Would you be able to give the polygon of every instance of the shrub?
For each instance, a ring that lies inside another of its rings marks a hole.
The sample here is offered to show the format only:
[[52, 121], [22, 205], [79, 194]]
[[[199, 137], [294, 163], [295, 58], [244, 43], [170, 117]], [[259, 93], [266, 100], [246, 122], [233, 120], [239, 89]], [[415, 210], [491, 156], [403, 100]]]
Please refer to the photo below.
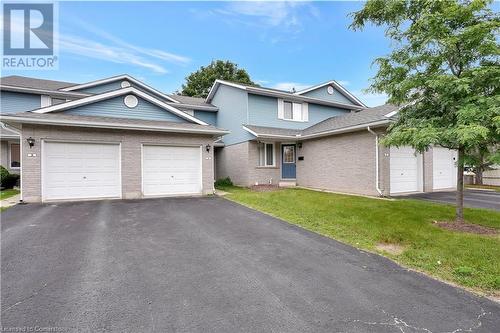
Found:
[[215, 187], [226, 187], [233, 186], [233, 184], [230, 178], [228, 177], [220, 179], [218, 179], [215, 183]]
[[17, 185], [19, 177], [21, 177], [18, 175], [9, 173], [7, 169], [6, 169], [2, 166], [0, 166], [0, 187], [7, 189], [13, 188], [13, 187]]

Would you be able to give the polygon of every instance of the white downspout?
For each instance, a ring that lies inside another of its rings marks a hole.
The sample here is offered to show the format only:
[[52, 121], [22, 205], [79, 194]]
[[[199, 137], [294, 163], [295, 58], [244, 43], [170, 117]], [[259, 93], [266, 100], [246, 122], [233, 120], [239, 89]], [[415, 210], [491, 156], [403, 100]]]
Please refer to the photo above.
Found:
[[367, 130], [374, 135], [375, 135], [375, 145], [376, 171], [375, 169], [376, 174], [375, 181], [376, 189], [380, 196], [383, 196], [383, 194], [379, 186], [379, 144], [378, 140], [379, 138], [378, 134], [371, 129], [370, 126], [367, 126]]

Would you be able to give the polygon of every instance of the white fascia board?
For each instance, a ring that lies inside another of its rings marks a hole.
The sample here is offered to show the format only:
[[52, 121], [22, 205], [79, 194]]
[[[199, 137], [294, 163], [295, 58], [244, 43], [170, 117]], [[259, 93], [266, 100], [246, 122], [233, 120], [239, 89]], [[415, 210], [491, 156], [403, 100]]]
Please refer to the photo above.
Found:
[[297, 136], [292, 135], [288, 136], [288, 135], [267, 134], [259, 134], [245, 126], [242, 126], [244, 130], [248, 131], [248, 132], [256, 137], [261, 138], [278, 138], [295, 139], [300, 138], [300, 135], [295, 135]]
[[104, 84], [121, 80], [126, 80], [130, 81], [139, 86], [175, 103], [179, 103], [180, 102], [171, 97], [134, 78], [126, 74], [116, 76], [99, 80], [94, 81], [83, 84], [73, 86], [61, 89], [61, 91], [70, 91], [88, 88]]
[[3, 91], [9, 91], [25, 93], [31, 93], [45, 95], [55, 96], [76, 97], [80, 98], [83, 97], [91, 96], [91, 94], [75, 92], [69, 92], [57, 90], [50, 90], [31, 88], [14, 86], [6, 85], [0, 85], [0, 89]]
[[213, 84], [206, 99], [206, 102], [209, 104], [215, 94], [216, 90], [217, 90], [219, 85], [222, 84], [236, 88], [244, 90], [246, 90], [247, 87], [239, 84], [222, 80], [218, 79], [216, 79]]
[[84, 105], [91, 104], [96, 102], [131, 93], [136, 95], [164, 109], [168, 110], [181, 117], [201, 125], [209, 125], [195, 117], [189, 115], [182, 111], [144, 92], [133, 87], [128, 87], [96, 95], [94, 95], [84, 98], [39, 109], [30, 112], [39, 113], [46, 113], [65, 110]]
[[195, 105], [191, 104], [181, 103], [171, 103], [167, 102], [168, 105], [175, 105], [175, 107], [189, 108], [195, 110], [209, 111], [213, 112], [217, 112], [219, 109], [218, 107], [214, 106]]
[[186, 133], [211, 134], [218, 135], [224, 135], [230, 133], [229, 131], [216, 129], [217, 130], [209, 129], [194, 129], [162, 126], [131, 124], [125, 124], [118, 121], [116, 123], [112, 123], [95, 121], [88, 121], [82, 120], [82, 121], [62, 119], [47, 119], [10, 116], [0, 116], [0, 121], [7, 121], [12, 123], [50, 125], [62, 126], [81, 127], [103, 128], [110, 129], [127, 129], [132, 130], [155, 131], [167, 132]]
[[394, 110], [396, 111], [393, 111], [389, 113], [384, 115], [384, 117], [390, 118], [397, 114], [398, 114], [399, 110]]
[[334, 80], [330, 80], [330, 81], [313, 86], [297, 92], [293, 94], [300, 95], [315, 90], [328, 85], [332, 85], [336, 87], [342, 94], [352, 101], [358, 104], [363, 107], [367, 107], [364, 103], [351, 93], [341, 85]]

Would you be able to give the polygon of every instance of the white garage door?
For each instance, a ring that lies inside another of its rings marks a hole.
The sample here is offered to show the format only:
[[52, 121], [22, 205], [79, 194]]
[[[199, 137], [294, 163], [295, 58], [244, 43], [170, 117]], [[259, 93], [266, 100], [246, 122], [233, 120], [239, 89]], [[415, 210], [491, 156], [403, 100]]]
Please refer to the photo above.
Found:
[[201, 147], [166, 146], [143, 145], [143, 192], [145, 196], [179, 195], [194, 194], [200, 194], [202, 191]]
[[456, 188], [457, 165], [456, 167], [457, 152], [446, 148], [438, 147], [433, 147], [433, 189], [445, 189]]
[[422, 161], [421, 154], [415, 154], [415, 150], [410, 147], [404, 147], [396, 148], [392, 147], [390, 150], [390, 192], [392, 193], [415, 192], [420, 190], [421, 186], [421, 180], [422, 176], [421, 167]]
[[100, 198], [121, 198], [120, 165], [120, 144], [75, 143], [63, 142], [44, 142], [42, 150], [43, 155], [42, 176], [42, 192], [43, 200], [91, 199]]

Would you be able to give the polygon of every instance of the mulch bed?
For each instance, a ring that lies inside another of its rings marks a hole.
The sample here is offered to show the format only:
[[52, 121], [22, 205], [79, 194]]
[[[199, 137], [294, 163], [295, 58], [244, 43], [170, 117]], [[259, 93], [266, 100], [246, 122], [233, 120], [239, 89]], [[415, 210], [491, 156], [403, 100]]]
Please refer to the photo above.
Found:
[[262, 192], [276, 191], [282, 189], [276, 185], [255, 185], [250, 187], [251, 191]]
[[475, 224], [466, 223], [466, 222], [462, 223], [452, 222], [440, 222], [436, 221], [433, 223], [442, 228], [448, 230], [455, 231], [469, 233], [484, 235], [496, 235], [499, 233], [497, 229], [483, 226]]

